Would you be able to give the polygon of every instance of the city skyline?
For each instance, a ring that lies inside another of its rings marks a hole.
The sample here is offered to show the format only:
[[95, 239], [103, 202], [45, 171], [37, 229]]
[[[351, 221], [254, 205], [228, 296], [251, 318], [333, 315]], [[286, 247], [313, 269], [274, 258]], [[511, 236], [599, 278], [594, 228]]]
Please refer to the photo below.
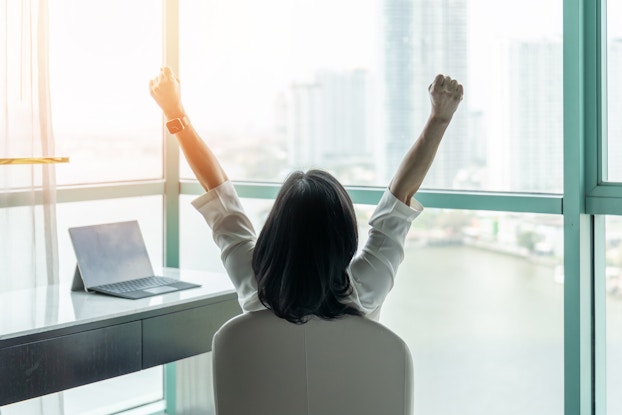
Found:
[[[502, 24], [496, 19], [482, 18], [503, 13], [497, 3], [485, 0], [449, 0], [438, 3], [428, 0], [342, 1], [333, 7], [327, 2], [301, 2], [298, 8], [280, 0], [270, 0], [265, 8], [250, 7], [233, 27], [224, 25], [244, 1], [236, 0], [232, 5], [219, 3], [215, 14], [212, 2], [183, 5], [180, 59], [180, 74], [184, 99], [194, 125], [222, 154], [228, 169], [236, 179], [280, 181], [289, 169], [303, 167], [296, 160], [298, 149], [289, 141], [284, 113], [289, 111], [287, 98], [292, 87], [317, 83], [316, 74], [342, 74], [357, 71], [366, 73], [366, 87], [370, 92], [365, 99], [365, 122], [364, 145], [346, 144], [348, 139], [335, 140], [330, 133], [322, 134], [325, 143], [340, 143], [350, 150], [320, 150], [324, 158], [306, 159], [316, 167], [334, 167], [347, 184], [385, 185], [396, 165], [421, 129], [430, 110], [426, 88], [437, 72], [445, 72], [465, 84], [466, 94], [423, 187], [434, 188], [521, 191], [557, 191], [555, 184], [541, 189], [509, 180], [499, 180], [501, 167], [515, 177], [530, 159], [524, 158], [513, 167], [511, 163], [490, 167], [488, 146], [494, 126], [490, 114], [490, 102], [485, 97], [490, 89], [482, 87], [499, 65], [499, 58], [491, 52], [492, 45], [506, 39], [550, 39], [561, 33], [561, 18], [549, 19], [539, 15], [534, 17], [532, 30], [526, 31], [520, 22], [525, 16], [526, 4], [504, 6], [503, 12], [516, 13], [516, 19]], [[140, 98], [131, 130], [120, 115], [104, 125], [87, 124], [100, 109], [87, 107], [90, 116], [66, 125], [67, 117], [55, 117], [54, 124], [58, 145], [75, 160], [74, 166], [78, 166], [81, 142], [80, 129], [89, 130], [96, 127], [110, 145], [118, 140], [120, 149], [125, 149], [127, 136], [145, 145], [159, 133], [161, 117], [142, 84], [136, 82], [142, 69], [137, 67], [133, 69], [127, 100], [121, 110]], [[393, 75], [406, 105], [392, 105], [403, 112], [402, 123], [408, 128], [399, 141], [384, 133], [386, 121], [381, 95], [386, 82], [382, 68], [382, 49], [383, 39], [380, 8], [394, 3], [411, 9], [410, 13], [400, 13], [410, 30], [408, 38], [413, 50], [395, 52], [402, 57], [400, 70], [409, 72], [410, 85]], [[64, 89], [56, 82], [56, 89], [75, 102], [81, 101], [76, 89]], [[542, 15], [551, 17], [560, 6], [552, 2], [542, 4]], [[55, 36], [57, 46], [70, 37], [72, 30], [64, 28]], [[151, 134], [139, 134], [137, 122], [153, 124]], [[182, 175], [189, 178], [192, 174], [182, 161]], [[98, 160], [87, 162], [95, 176]], [[52, 81], [65, 80], [57, 68]], [[354, 6], [361, 13], [354, 18], [349, 13]], [[271, 15], [268, 11], [282, 7], [280, 15]], [[548, 171], [537, 170], [544, 176], [556, 177]], [[372, 157], [356, 155], [361, 148]], [[101, 105], [111, 107], [109, 97]], [[513, 105], [506, 96], [504, 106]], [[323, 25], [321, 33], [316, 30], [319, 22]], [[53, 108], [62, 107], [57, 98]], [[259, 24], [272, 20], [276, 25]], [[85, 150], [86, 157], [97, 157]], [[348, 165], [357, 172], [345, 171]], [[77, 44], [81, 49], [86, 39]], [[320, 129], [329, 130], [328, 123]]]
[[[299, 115], [289, 119], [288, 147], [290, 168], [320, 165], [352, 178], [338, 168], [357, 160], [361, 167], [369, 165], [359, 158], [371, 138], [374, 156], [369, 175], [375, 183], [361, 182], [361, 184], [377, 184], [388, 181], [405, 153], [415, 140], [429, 113], [429, 99], [427, 94], [414, 94], [415, 86], [433, 78], [437, 72], [458, 73], [458, 79], [469, 79], [468, 67], [462, 64], [466, 59], [467, 31], [467, 4], [465, 0], [445, 1], [442, 7], [432, 7], [432, 0], [385, 0], [382, 17], [383, 39], [376, 81], [372, 82], [373, 72], [365, 73], [369, 80], [365, 83], [374, 93], [359, 94], [359, 104], [368, 112], [355, 118], [342, 116], [356, 105], [357, 100], [326, 80], [346, 77], [355, 71], [317, 71], [313, 83], [293, 85], [292, 113]], [[540, 192], [560, 191], [562, 182], [562, 85], [561, 80], [562, 50], [560, 41], [543, 38], [523, 40], [505, 39], [496, 42], [490, 52], [492, 78], [481, 111], [473, 111], [466, 98], [455, 115], [423, 186], [429, 188], [454, 188], [533, 191]], [[358, 135], [366, 138], [360, 142], [348, 140], [346, 132], [362, 127], [361, 123], [370, 131]], [[341, 163], [335, 163], [325, 148], [338, 141], [344, 150], [335, 154]], [[381, 105], [374, 105], [368, 100], [381, 101]]]

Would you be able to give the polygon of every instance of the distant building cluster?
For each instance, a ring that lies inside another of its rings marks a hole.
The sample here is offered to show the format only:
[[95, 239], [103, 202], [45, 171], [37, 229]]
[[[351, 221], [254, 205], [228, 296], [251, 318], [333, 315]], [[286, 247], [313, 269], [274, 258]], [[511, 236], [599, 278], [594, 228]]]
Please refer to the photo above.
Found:
[[[448, 74], [466, 84], [469, 80], [467, 49], [467, 0], [383, 0], [379, 26], [381, 35], [378, 70], [318, 71], [313, 82], [292, 85], [287, 102], [285, 128], [288, 144], [288, 163], [295, 168], [321, 167], [332, 170], [347, 182], [362, 184], [386, 184], [397, 168], [400, 161], [425, 124], [431, 110], [427, 87], [438, 73]], [[563, 128], [562, 109], [562, 39], [514, 40], [498, 41], [485, 62], [493, 75], [488, 90], [472, 92], [486, 95], [485, 107], [476, 109], [469, 108], [469, 91], [455, 116], [424, 184], [425, 188], [501, 190], [539, 192], [561, 191], [563, 181], [562, 146]], [[612, 150], [622, 153], [622, 145], [612, 145]], [[620, 97], [614, 97], [611, 106], [619, 105]], [[622, 41], [613, 45], [622, 48]]]
[[314, 82], [306, 84], [294, 84], [291, 89], [291, 106], [288, 116], [289, 163], [300, 168], [323, 167], [346, 175], [348, 171], [357, 169], [374, 170], [374, 165], [372, 153], [373, 121], [374, 112], [370, 107], [372, 102], [369, 72], [365, 70], [354, 70], [342, 72], [321, 71], [316, 74]]

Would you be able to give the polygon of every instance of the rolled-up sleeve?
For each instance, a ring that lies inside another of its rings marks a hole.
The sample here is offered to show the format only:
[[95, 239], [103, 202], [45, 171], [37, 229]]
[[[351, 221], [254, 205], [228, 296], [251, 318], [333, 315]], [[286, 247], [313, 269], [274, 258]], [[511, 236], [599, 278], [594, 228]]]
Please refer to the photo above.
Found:
[[252, 267], [252, 257], [256, 239], [255, 231], [242, 206], [235, 190], [231, 182], [227, 181], [192, 201], [192, 205], [200, 212], [212, 230], [214, 240], [221, 251], [221, 258], [228, 275], [235, 287], [240, 304], [244, 311], [257, 311], [265, 308], [257, 298], [257, 286]]
[[404, 245], [406, 236], [414, 219], [423, 211], [423, 206], [413, 198], [410, 207], [397, 199], [387, 188], [369, 221], [370, 229], [367, 241], [360, 253], [352, 260], [349, 270], [352, 287], [351, 301], [354, 305], [371, 318], [376, 318], [380, 307], [393, 286], [397, 269], [404, 257]]

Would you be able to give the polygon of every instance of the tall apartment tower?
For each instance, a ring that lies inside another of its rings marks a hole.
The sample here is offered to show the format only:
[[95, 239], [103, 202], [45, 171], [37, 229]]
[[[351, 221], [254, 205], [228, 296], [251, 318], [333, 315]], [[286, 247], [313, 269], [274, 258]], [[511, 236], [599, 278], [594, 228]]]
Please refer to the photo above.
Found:
[[562, 61], [562, 44], [560, 40], [537, 39], [539, 40], [508, 40], [498, 43], [494, 56], [494, 76], [491, 83], [489, 104], [490, 124], [488, 147], [488, 187], [495, 190], [542, 192], [561, 191], [563, 186], [563, 155], [562, 144], [563, 140]]
[[[465, 83], [467, 79], [467, 11], [466, 0], [384, 0], [382, 14], [382, 68], [384, 115], [383, 119], [384, 151], [384, 164], [380, 174], [389, 180], [401, 159], [423, 128], [430, 112], [430, 103], [427, 88], [437, 74], [442, 73]], [[433, 165], [424, 183], [424, 187], [451, 188], [459, 172], [470, 164], [475, 156], [468, 142], [467, 105], [463, 102], [460, 110], [456, 113]]]
[[316, 72], [313, 83], [294, 85], [291, 90], [291, 109], [289, 135], [290, 142], [289, 149], [290, 163], [293, 168], [303, 168], [319, 167], [331, 170], [347, 181], [348, 177], [355, 181], [362, 178], [351, 176], [373, 170], [371, 143], [373, 123], [370, 95], [371, 91], [368, 71], [362, 70], [335, 71], [324, 70]]

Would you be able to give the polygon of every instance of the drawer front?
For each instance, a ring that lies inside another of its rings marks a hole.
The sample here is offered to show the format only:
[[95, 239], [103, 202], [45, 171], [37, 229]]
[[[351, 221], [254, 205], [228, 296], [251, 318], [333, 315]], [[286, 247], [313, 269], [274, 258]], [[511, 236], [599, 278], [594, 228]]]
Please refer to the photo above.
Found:
[[171, 362], [211, 351], [212, 338], [215, 332], [229, 319], [241, 313], [241, 309], [237, 301], [233, 299], [217, 303], [143, 320], [143, 369]]
[[140, 370], [141, 366], [141, 324], [137, 321], [83, 332], [31, 343], [0, 349], [0, 406], [16, 402]]

